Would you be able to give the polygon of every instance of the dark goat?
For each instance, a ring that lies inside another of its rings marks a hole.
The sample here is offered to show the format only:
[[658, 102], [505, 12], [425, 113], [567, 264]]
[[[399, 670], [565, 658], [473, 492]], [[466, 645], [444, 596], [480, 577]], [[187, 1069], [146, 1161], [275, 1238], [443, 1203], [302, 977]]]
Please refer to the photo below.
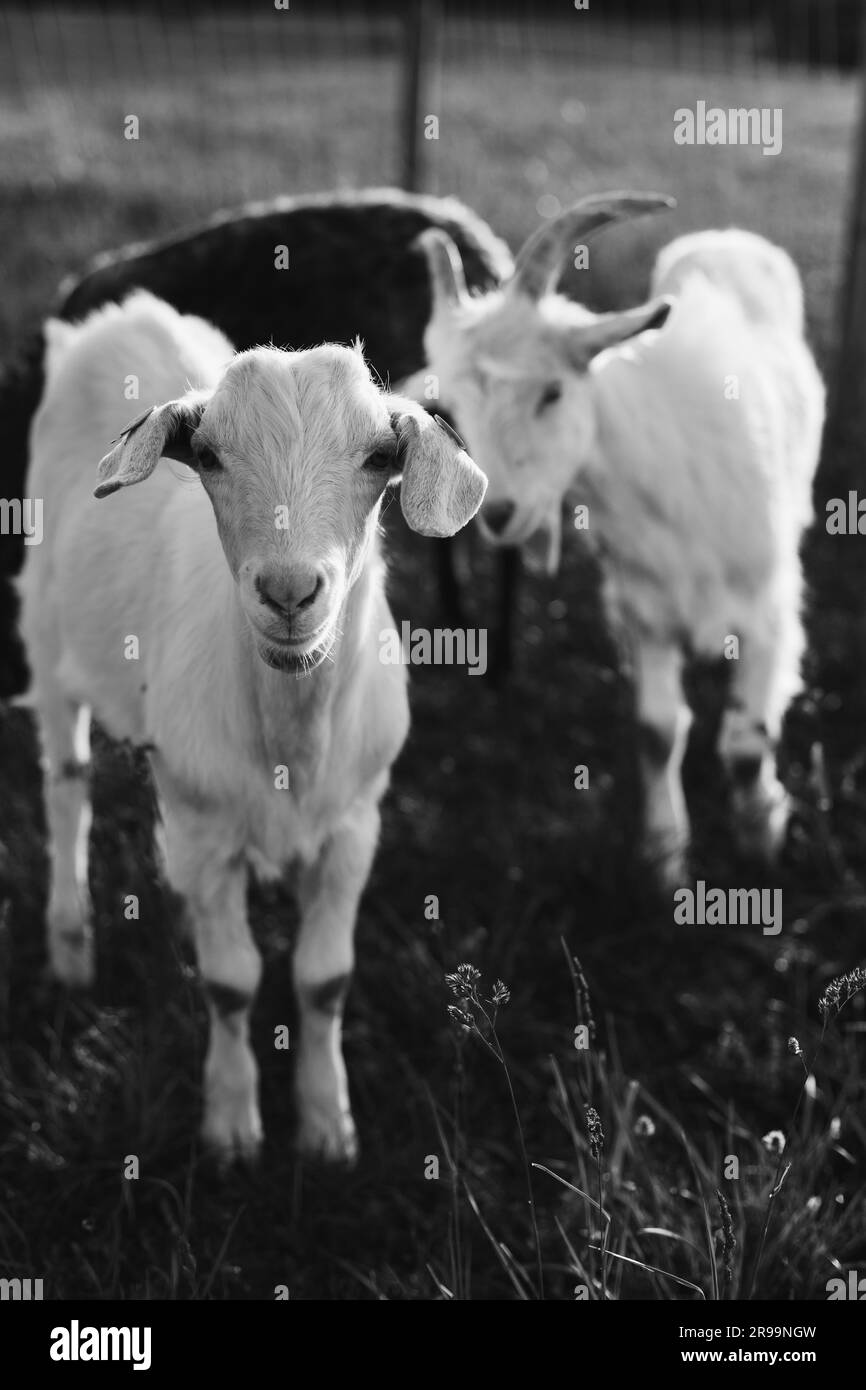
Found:
[[[368, 358], [382, 379], [395, 384], [424, 365], [423, 336], [432, 305], [425, 257], [412, 244], [429, 226], [444, 229], [459, 248], [470, 290], [488, 290], [509, 276], [513, 268], [510, 252], [485, 222], [458, 201], [385, 189], [283, 198], [219, 214], [198, 228], [170, 238], [133, 245], [95, 257], [81, 279], [62, 285], [59, 302], [46, 307], [59, 318], [72, 321], [138, 287], [146, 288], [186, 314], [199, 314], [220, 328], [239, 349], [270, 342], [299, 349], [323, 342], [349, 342], [360, 335]], [[5, 437], [0, 492], [6, 498], [23, 496], [30, 424], [43, 391], [43, 341], [41, 332], [24, 345], [18, 357], [0, 373], [0, 413]], [[23, 538], [9, 536], [0, 545], [0, 697], [18, 693], [27, 686], [26, 668], [15, 628], [16, 601], [9, 578], [21, 568]], [[459, 622], [459, 593], [448, 542], [437, 542], [440, 595], [451, 622]], [[503, 561], [503, 594], [508, 614], [513, 603], [514, 557]], [[276, 269], [277, 247], [288, 248], [289, 270]]]

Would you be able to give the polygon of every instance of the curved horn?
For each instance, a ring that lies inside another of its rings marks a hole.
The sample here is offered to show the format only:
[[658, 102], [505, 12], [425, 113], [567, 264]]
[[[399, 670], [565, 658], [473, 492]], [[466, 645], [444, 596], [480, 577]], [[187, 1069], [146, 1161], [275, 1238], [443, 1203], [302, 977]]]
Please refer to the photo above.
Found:
[[441, 307], [453, 308], [467, 302], [469, 297], [460, 253], [452, 238], [441, 229], [430, 227], [417, 237], [414, 244], [426, 255], [432, 288], [434, 313]]
[[517, 255], [514, 276], [509, 285], [509, 289], [535, 300], [551, 290], [559, 277], [566, 257], [574, 246], [602, 227], [617, 221], [675, 207], [675, 199], [665, 194], [616, 191], [587, 197], [551, 221], [542, 225], [526, 241]]

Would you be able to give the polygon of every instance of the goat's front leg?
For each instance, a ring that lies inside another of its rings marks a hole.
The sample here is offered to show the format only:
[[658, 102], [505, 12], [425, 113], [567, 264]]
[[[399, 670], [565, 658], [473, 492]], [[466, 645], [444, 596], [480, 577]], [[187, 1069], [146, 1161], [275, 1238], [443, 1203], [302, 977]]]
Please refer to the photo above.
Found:
[[734, 836], [740, 851], [772, 863], [784, 842], [790, 807], [788, 795], [777, 776], [775, 754], [786, 704], [799, 685], [799, 668], [803, 642], [802, 627], [795, 609], [781, 623], [768, 623], [765, 633], [743, 634], [740, 655], [734, 667], [730, 700], [722, 721], [718, 750], [730, 778]]
[[640, 767], [644, 800], [644, 826], [643, 849], [663, 887], [678, 887], [684, 882], [690, 827], [681, 778], [681, 768], [692, 718], [682, 692], [682, 653], [678, 647], [639, 638], [635, 645], [635, 675]]
[[300, 1015], [300, 1040], [295, 1082], [298, 1113], [298, 1145], [300, 1152], [350, 1164], [357, 1155], [357, 1139], [349, 1100], [347, 1076], [341, 1049], [342, 1016], [354, 961], [353, 939], [358, 904], [369, 873], [379, 833], [379, 806], [369, 802], [358, 805], [327, 841], [315, 863], [301, 871], [298, 888], [301, 911], [300, 932], [294, 959], [294, 980]]
[[209, 1013], [210, 1035], [204, 1070], [203, 1139], [219, 1160], [252, 1159], [260, 1146], [262, 1131], [258, 1100], [258, 1070], [249, 1040], [249, 1020], [261, 974], [261, 962], [248, 925], [246, 907], [247, 868], [241, 853], [227, 853], [212, 822], [185, 807], [164, 807], [166, 871], [171, 886], [183, 896], [194, 940]]
[[53, 976], [69, 987], [91, 986], [94, 975], [94, 951], [88, 878], [89, 837], [91, 821], [90, 784], [90, 712], [86, 707], [77, 711], [57, 694], [38, 703], [42, 734], [45, 801], [51, 865], [49, 898], [47, 909], [50, 965]]

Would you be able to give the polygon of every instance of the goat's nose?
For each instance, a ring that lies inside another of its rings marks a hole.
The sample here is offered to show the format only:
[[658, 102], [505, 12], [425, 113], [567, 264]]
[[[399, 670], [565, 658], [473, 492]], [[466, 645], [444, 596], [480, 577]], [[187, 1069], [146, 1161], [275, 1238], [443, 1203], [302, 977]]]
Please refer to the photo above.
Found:
[[498, 536], [504, 533], [515, 512], [515, 504], [510, 501], [503, 501], [489, 504], [483, 508], [482, 516], [485, 523], [491, 533]]
[[269, 607], [287, 617], [311, 606], [325, 585], [324, 575], [312, 567], [302, 566], [281, 566], [273, 568], [265, 568], [255, 577], [255, 587], [262, 601]]

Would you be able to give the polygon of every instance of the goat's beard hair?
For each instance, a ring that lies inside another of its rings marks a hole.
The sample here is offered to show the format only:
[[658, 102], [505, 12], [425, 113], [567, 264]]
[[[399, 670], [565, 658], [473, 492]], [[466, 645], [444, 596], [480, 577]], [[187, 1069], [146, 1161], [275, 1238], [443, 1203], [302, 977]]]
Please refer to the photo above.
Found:
[[544, 518], [519, 548], [529, 573], [552, 576], [558, 572], [560, 561], [562, 522], [558, 509], [556, 513]]
[[490, 545], [517, 548], [529, 572], [538, 575], [555, 576], [559, 571], [563, 528], [563, 512], [566, 505], [564, 497], [547, 496], [537, 501], [518, 503], [513, 518], [502, 533], [494, 533], [486, 526], [483, 506], [476, 521], [483, 537]]
[[259, 656], [265, 664], [275, 670], [300, 677], [310, 674], [330, 657], [337, 637], [337, 631], [333, 628], [321, 642], [308, 651], [294, 652], [267, 642], [260, 638], [256, 638], [256, 648]]

